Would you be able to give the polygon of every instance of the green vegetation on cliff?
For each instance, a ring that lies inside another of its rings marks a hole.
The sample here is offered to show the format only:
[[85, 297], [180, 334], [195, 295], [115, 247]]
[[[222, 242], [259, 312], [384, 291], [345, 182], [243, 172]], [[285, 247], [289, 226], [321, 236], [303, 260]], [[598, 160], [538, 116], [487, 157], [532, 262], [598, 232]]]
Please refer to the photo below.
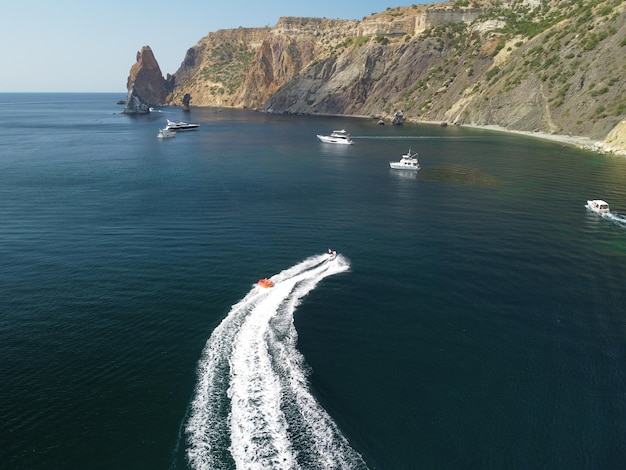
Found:
[[175, 75], [188, 78], [178, 82], [172, 97], [192, 94], [194, 104], [261, 108], [271, 112], [304, 113], [337, 113], [361, 115], [389, 115], [400, 108], [409, 119], [479, 124], [495, 124], [513, 129], [573, 134], [602, 139], [623, 119], [626, 107], [626, 6], [621, 0], [575, 0], [475, 1], [391, 8], [358, 21], [282, 18], [277, 27], [255, 32], [255, 40], [220, 38], [219, 33], [211, 33], [198, 53], [199, 62], [192, 71], [182, 68]]
[[226, 93], [231, 94], [235, 93], [241, 85], [245, 76], [247, 70], [250, 66], [254, 58], [254, 52], [243, 42], [236, 43], [225, 41], [210, 51], [209, 58], [204, 66], [200, 70], [197, 77], [199, 81], [211, 83], [219, 83], [219, 86], [212, 85], [218, 94], [222, 94]]

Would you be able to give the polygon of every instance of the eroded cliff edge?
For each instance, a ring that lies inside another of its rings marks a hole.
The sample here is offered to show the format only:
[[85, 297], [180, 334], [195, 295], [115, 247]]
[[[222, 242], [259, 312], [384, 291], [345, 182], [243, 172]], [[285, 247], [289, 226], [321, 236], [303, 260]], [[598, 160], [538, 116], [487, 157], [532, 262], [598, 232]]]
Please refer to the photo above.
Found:
[[626, 66], [626, 3], [610, 0], [550, 0], [542, 2], [530, 1], [441, 3], [388, 9], [357, 21], [282, 17], [274, 27], [222, 30], [209, 34], [188, 50], [180, 68], [169, 81], [173, 86], [163, 103], [178, 105], [185, 94], [191, 95], [195, 106], [243, 107], [278, 113], [317, 113], [390, 117], [395, 110], [402, 110], [407, 119], [478, 125], [496, 125], [506, 129], [581, 136], [610, 143], [612, 149], [625, 149], [623, 120], [626, 114], [625, 70]]

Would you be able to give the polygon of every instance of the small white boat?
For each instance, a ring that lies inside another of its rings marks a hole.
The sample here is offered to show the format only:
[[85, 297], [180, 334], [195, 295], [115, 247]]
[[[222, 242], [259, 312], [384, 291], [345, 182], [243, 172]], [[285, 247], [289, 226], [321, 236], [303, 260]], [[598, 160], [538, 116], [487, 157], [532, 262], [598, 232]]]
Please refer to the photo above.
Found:
[[166, 128], [162, 128], [164, 129], [160, 129], [157, 135], [157, 138], [163, 139], [172, 138], [176, 136], [176, 131]]
[[415, 171], [419, 170], [421, 168], [417, 157], [418, 155], [417, 153], [411, 154], [411, 150], [409, 149], [408, 153], [402, 155], [401, 160], [397, 162], [389, 162], [390, 168], [395, 169]]
[[167, 129], [175, 131], [182, 131], [195, 130], [200, 126], [197, 124], [189, 123], [181, 121], [176, 122], [171, 120], [167, 119], [167, 124], [166, 129]]
[[599, 214], [608, 214], [610, 213], [609, 204], [606, 202], [602, 200], [588, 200], [587, 203], [586, 207], [594, 212], [598, 213]]
[[326, 143], [343, 144], [352, 145], [354, 142], [350, 138], [350, 136], [345, 129], [340, 130], [335, 130], [329, 135], [317, 135], [317, 138], [322, 142]]

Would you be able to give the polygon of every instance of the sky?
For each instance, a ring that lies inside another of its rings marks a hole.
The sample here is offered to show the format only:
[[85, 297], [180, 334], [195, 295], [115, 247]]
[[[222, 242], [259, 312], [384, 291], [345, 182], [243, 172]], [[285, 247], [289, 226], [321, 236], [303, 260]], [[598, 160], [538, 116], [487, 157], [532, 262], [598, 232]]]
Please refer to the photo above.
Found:
[[293, 16], [360, 20], [369, 15], [394, 7], [433, 2], [426, 0], [266, 0], [220, 0], [188, 0], [184, 2], [157, 0], [56, 0], [22, 0], [6, 2], [1, 8], [0, 25], [0, 92], [126, 92], [126, 82], [137, 53], [144, 46], [150, 46], [164, 76], [176, 72], [184, 58], [186, 51], [210, 32], [232, 28], [274, 26], [281, 16]]

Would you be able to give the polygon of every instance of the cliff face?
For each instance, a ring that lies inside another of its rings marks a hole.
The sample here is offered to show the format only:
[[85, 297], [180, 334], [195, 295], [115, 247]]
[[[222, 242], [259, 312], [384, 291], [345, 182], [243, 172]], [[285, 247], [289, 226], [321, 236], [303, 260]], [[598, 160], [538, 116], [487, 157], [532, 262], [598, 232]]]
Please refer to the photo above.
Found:
[[166, 99], [167, 103], [173, 105], [178, 105], [186, 94], [190, 95], [194, 104], [198, 106], [210, 106], [241, 107], [241, 86], [248, 73], [256, 53], [261, 47], [270, 33], [270, 28], [239, 28], [231, 30], [221, 30], [211, 33], [202, 39], [193, 47], [188, 50], [180, 67], [174, 76], [176, 85]]
[[167, 81], [163, 77], [159, 66], [149, 46], [145, 46], [137, 53], [136, 62], [131, 68], [127, 83], [127, 91], [128, 89], [127, 101], [124, 112], [129, 114], [136, 113], [148, 113], [150, 107], [162, 105], [165, 101], [168, 91]]
[[392, 8], [357, 21], [304, 18], [283, 18], [272, 28], [242, 28], [211, 33], [190, 49], [176, 75], [176, 83], [166, 102], [177, 105], [186, 93], [192, 96], [194, 105], [256, 108], [275, 113], [321, 113], [390, 116], [400, 108], [408, 119], [487, 125], [494, 124], [512, 129], [580, 135], [602, 141], [622, 120], [626, 111], [626, 3], [609, 0], [530, 0], [491, 3], [485, 1], [466, 8], [463, 2]]

